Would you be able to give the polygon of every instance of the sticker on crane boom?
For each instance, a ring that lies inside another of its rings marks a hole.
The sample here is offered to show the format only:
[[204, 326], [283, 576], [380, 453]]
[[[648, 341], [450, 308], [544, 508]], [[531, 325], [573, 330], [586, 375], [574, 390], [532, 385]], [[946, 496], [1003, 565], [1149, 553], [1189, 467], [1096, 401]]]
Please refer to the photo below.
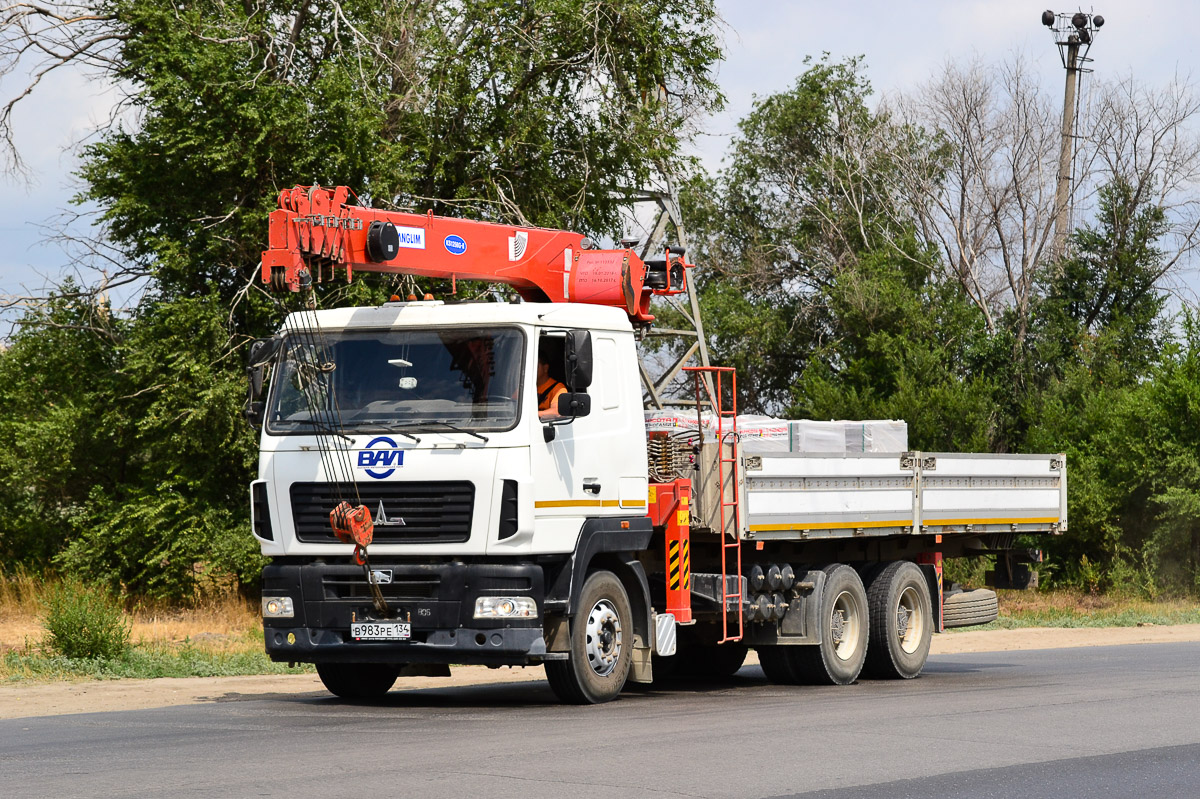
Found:
[[447, 235], [444, 240], [444, 247], [446, 251], [455, 256], [463, 255], [467, 250], [467, 245], [464, 239], [457, 235]]
[[398, 246], [402, 248], [425, 250], [425, 229], [417, 227], [395, 226], [398, 236]]
[[516, 231], [514, 235], [508, 238], [509, 250], [509, 261], [520, 261], [524, 256], [528, 241], [529, 233], [524, 231]]

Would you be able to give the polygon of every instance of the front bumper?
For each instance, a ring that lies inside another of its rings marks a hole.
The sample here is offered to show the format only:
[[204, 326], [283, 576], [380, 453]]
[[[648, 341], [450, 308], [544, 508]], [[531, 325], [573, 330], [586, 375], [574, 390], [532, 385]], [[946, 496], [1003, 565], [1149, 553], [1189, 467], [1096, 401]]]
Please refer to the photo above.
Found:
[[[272, 660], [294, 662], [360, 662], [509, 665], [526, 665], [543, 661], [547, 651], [543, 635], [544, 580], [541, 566], [531, 563], [485, 564], [456, 561], [443, 563], [373, 562], [372, 569], [386, 573], [388, 581], [379, 587], [396, 617], [412, 623], [412, 638], [407, 641], [355, 641], [349, 634], [351, 621], [379, 620], [362, 568], [349, 564], [314, 563], [273, 563], [263, 570], [263, 596], [291, 596], [296, 612], [292, 618], [264, 618], [265, 649]], [[473, 615], [477, 597], [509, 595], [532, 596], [540, 609], [536, 618], [475, 619]]]

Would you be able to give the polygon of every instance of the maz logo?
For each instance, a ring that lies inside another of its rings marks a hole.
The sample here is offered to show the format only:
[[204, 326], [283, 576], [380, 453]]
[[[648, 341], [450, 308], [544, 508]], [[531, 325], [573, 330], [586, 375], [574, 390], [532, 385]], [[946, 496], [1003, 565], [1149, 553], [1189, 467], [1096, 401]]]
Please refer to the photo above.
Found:
[[[375, 479], [383, 479], [391, 476], [397, 468], [403, 466], [404, 460], [404, 451], [399, 449], [395, 441], [388, 437], [377, 437], [367, 444], [365, 449], [358, 451], [357, 468], [365, 470], [367, 475]], [[384, 471], [375, 471], [382, 467]]]
[[389, 518], [386, 513], [382, 500], [379, 503], [378, 508], [373, 521], [375, 526], [407, 526], [403, 517]]

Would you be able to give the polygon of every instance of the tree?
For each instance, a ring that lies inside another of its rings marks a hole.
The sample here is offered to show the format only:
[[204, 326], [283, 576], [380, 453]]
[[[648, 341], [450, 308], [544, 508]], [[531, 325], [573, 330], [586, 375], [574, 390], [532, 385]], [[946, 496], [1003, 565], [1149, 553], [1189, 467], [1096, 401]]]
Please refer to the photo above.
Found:
[[909, 133], [923, 131], [937, 140], [938, 148], [908, 148], [913, 159], [899, 172], [905, 181], [904, 194], [916, 215], [922, 238], [938, 247], [941, 257], [940, 265], [948, 279], [956, 280], [979, 311], [989, 331], [996, 332], [1003, 309], [1012, 308], [1017, 346], [1028, 332], [1034, 280], [1039, 266], [1048, 255], [1052, 236], [1059, 131], [1052, 103], [1042, 95], [1021, 61], [990, 69], [977, 60], [965, 65], [947, 63], [941, 74], [912, 94], [894, 98], [895, 113]]
[[[976, 60], [965, 65], [949, 63], [937, 77], [914, 92], [897, 96], [889, 103], [907, 131], [922, 131], [940, 142], [940, 148], [908, 148], [905, 152], [915, 157], [900, 173], [906, 180], [904, 191], [920, 221], [921, 236], [939, 248], [946, 276], [959, 282], [993, 332], [1008, 325], [1016, 359], [1023, 359], [1022, 347], [1034, 323], [1033, 310], [1039, 276], [1048, 265], [1053, 231], [1060, 124], [1055, 97], [1046, 96], [1031, 79], [1027, 65], [1019, 59], [991, 68]], [[1152, 205], [1162, 211], [1167, 226], [1161, 279], [1169, 280], [1200, 242], [1200, 210], [1193, 191], [1200, 174], [1200, 137], [1194, 128], [1200, 104], [1191, 85], [1178, 81], [1160, 90], [1150, 90], [1129, 77], [1096, 84], [1090, 91], [1095, 100], [1078, 120], [1077, 158], [1071, 203], [1076, 220], [1105, 211], [1097, 206], [1101, 187], [1124, 183], [1134, 206]]]
[[0, 520], [0, 562], [41, 567], [73, 538], [74, 523], [94, 486], [109, 491], [122, 481], [130, 460], [127, 421], [114, 411], [109, 399], [118, 393], [116, 344], [126, 335], [127, 323], [113, 317], [106, 306], [71, 298], [77, 287], [68, 282], [64, 287], [65, 296], [51, 296], [44, 305], [29, 308], [0, 357], [0, 474], [0, 498], [6, 510]]
[[1039, 321], [1036, 335], [1047, 348], [1037, 356], [1051, 370], [1079, 360], [1082, 353], [1088, 353], [1090, 367], [1102, 359], [1117, 360], [1127, 383], [1143, 376], [1156, 358], [1164, 342], [1166, 324], [1162, 316], [1167, 296], [1159, 284], [1169, 267], [1159, 243], [1170, 229], [1165, 210], [1143, 195], [1137, 197], [1130, 183], [1119, 181], [1100, 188], [1096, 227], [1085, 226], [1074, 231], [1069, 256], [1059, 265], [1044, 269], [1039, 288], [1043, 295], [1037, 301]]
[[[791, 90], [760, 99], [740, 125], [728, 164], [716, 181], [696, 180], [686, 194], [700, 261], [713, 265], [700, 294], [714, 353], [742, 373], [743, 403], [750, 410], [812, 416], [895, 415], [900, 408], [915, 413], [918, 395], [943, 378], [955, 385], [976, 355], [968, 351], [978, 338], [956, 285], [935, 278], [935, 251], [921, 242], [899, 170], [919, 157], [908, 150], [937, 146], [919, 131], [901, 130], [887, 113], [869, 109], [870, 89], [857, 58], [835, 64], [826, 59], [809, 65]], [[958, 438], [986, 444], [988, 411], [943, 413], [946, 406], [934, 406], [914, 420], [914, 428], [931, 442]], [[981, 422], [983, 437], [962, 430], [968, 419]], [[904, 386], [911, 390], [907, 401], [892, 403]], [[942, 422], [949, 416], [961, 422], [948, 427]], [[972, 403], [988, 396], [975, 391]]]
[[[102, 349], [114, 379], [78, 402], [119, 416], [127, 469], [74, 483], [70, 511], [78, 521], [58, 562], [157, 595], [187, 597], [206, 560], [245, 580], [255, 572], [244, 489], [254, 461], [252, 438], [237, 417], [244, 390], [240, 346], [280, 324], [286, 304], [260, 290], [257, 269], [269, 212], [280, 190], [298, 184], [350, 185], [363, 203], [577, 229], [593, 235], [617, 232], [623, 200], [659, 167], [677, 164], [691, 117], [721, 104], [710, 70], [720, 53], [712, 0], [599, 0], [472, 0], [468, 2], [252, 0], [232, 4], [215, 0], [98, 0], [80, 3], [15, 3], [0, 14], [0, 76], [22, 68], [33, 71], [29, 92], [48, 70], [80, 66], [124, 87], [126, 105], [83, 151], [81, 198], [98, 206], [103, 238], [97, 244], [112, 281], [143, 279], [147, 290], [117, 337], [107, 342], [91, 320], [80, 334]], [[376, 300], [388, 287], [334, 282], [320, 286], [321, 302]], [[56, 327], [31, 318], [28, 350], [53, 345]], [[0, 135], [8, 135], [19, 92], [0, 111]], [[95, 302], [76, 286], [64, 314]], [[57, 496], [36, 492], [36, 504], [65, 513]], [[33, 424], [0, 396], [0, 412]], [[52, 466], [39, 458], [29, 470]], [[29, 396], [14, 390], [11, 404]]]
[[[839, 335], [829, 314], [828, 291], [840, 278], [859, 267], [864, 253], [892, 245], [892, 238], [903, 235], [879, 209], [890, 201], [883, 176], [891, 167], [885, 120], [872, 115], [865, 102], [871, 91], [857, 59], [834, 64], [827, 59], [809, 65], [791, 90], [756, 100], [751, 112], [740, 123], [727, 166], [715, 182], [698, 177], [686, 191], [686, 212], [692, 224], [692, 244], [697, 262], [709, 264], [712, 272], [701, 278], [701, 299], [708, 329], [715, 331], [709, 348], [743, 373], [744, 405], [753, 411], [780, 411], [791, 402], [791, 386], [810, 354]], [[899, 260], [920, 257], [893, 246]]]

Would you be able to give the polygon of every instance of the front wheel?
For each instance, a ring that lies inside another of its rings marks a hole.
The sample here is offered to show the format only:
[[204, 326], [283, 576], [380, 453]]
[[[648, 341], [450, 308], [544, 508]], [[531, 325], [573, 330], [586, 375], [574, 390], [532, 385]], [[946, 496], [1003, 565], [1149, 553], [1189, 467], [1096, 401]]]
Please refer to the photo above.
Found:
[[579, 611], [571, 623], [569, 659], [565, 661], [546, 661], [545, 670], [552, 689], [561, 701], [571, 704], [599, 704], [616, 698], [624, 686], [631, 667], [633, 640], [632, 614], [627, 593], [620, 581], [611, 571], [598, 571], [591, 574], [584, 583], [579, 602]]
[[332, 693], [340, 698], [354, 700], [374, 700], [383, 697], [395, 683], [401, 666], [389, 664], [331, 663], [321, 663], [316, 665], [317, 672], [324, 686]]

